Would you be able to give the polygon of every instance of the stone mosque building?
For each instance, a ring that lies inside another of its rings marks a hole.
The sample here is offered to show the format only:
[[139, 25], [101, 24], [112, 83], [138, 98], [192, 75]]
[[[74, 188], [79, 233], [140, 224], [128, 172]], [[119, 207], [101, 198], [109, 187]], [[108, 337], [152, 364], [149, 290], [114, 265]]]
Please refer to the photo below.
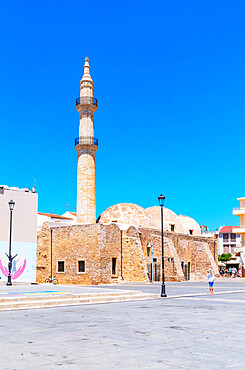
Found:
[[[161, 275], [161, 208], [156, 206], [145, 209], [135, 204], [125, 203], [113, 205], [107, 209], [96, 219], [95, 157], [95, 153], [98, 148], [98, 140], [94, 136], [94, 114], [98, 108], [97, 99], [93, 97], [93, 81], [90, 74], [89, 60], [86, 56], [83, 76], [80, 82], [80, 96], [76, 101], [76, 107], [79, 114], [79, 136], [75, 141], [75, 147], [78, 153], [77, 170], [77, 211], [75, 220], [70, 224], [49, 222], [44, 224], [38, 236], [37, 253], [37, 282], [43, 282], [52, 272], [60, 283], [89, 284], [111, 283], [121, 281], [148, 281], [152, 279], [159, 282]], [[199, 278], [206, 276], [207, 270], [212, 269], [218, 276], [217, 260], [218, 256], [217, 239], [202, 236], [200, 227], [194, 219], [187, 216], [177, 215], [169, 209], [164, 208], [165, 280], [187, 280], [194, 277]], [[153, 257], [149, 248], [149, 244], [153, 244]], [[153, 262], [153, 277], [151, 268]]]

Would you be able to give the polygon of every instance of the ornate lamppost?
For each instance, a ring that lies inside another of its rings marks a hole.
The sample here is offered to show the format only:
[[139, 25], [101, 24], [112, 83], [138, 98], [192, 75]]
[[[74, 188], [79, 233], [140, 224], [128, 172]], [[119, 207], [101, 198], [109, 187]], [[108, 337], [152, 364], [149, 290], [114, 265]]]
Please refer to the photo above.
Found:
[[164, 243], [163, 226], [163, 209], [165, 198], [162, 194], [158, 197], [160, 208], [161, 206], [161, 227], [162, 245], [162, 276], [161, 293], [161, 297], [167, 297], [166, 290], [165, 282], [164, 267]]
[[6, 285], [12, 285], [11, 278], [12, 263], [13, 259], [17, 256], [12, 257], [11, 252], [12, 234], [12, 214], [15, 204], [16, 203], [12, 200], [7, 204], [9, 204], [10, 216], [10, 229], [9, 246], [9, 254], [6, 253], [6, 257], [7, 256], [9, 260], [8, 267], [9, 272], [8, 275], [8, 280]]

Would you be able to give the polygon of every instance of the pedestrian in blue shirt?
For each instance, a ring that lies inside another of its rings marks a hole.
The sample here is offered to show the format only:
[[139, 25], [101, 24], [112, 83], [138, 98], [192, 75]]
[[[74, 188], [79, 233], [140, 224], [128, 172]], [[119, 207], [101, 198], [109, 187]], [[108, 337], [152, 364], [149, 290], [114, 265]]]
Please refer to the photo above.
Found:
[[214, 276], [212, 271], [210, 269], [207, 274], [208, 282], [209, 286], [210, 294], [213, 294], [213, 286], [215, 278], [215, 276]]

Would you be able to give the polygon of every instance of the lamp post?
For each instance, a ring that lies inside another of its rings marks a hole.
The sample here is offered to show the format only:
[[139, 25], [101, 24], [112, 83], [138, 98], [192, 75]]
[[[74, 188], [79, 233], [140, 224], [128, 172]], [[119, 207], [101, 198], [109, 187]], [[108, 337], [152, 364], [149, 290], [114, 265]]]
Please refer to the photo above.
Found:
[[163, 227], [163, 209], [165, 198], [162, 194], [158, 197], [160, 208], [161, 206], [161, 227], [162, 245], [162, 276], [161, 293], [161, 297], [167, 297], [165, 283], [164, 266], [164, 244]]
[[10, 228], [9, 245], [9, 252], [8, 256], [6, 252], [6, 254], [9, 260], [8, 267], [9, 272], [8, 275], [8, 280], [6, 285], [12, 285], [11, 278], [12, 263], [13, 259], [17, 256], [12, 257], [11, 252], [12, 234], [12, 214], [15, 204], [16, 203], [12, 200], [7, 204], [9, 204], [10, 216]]

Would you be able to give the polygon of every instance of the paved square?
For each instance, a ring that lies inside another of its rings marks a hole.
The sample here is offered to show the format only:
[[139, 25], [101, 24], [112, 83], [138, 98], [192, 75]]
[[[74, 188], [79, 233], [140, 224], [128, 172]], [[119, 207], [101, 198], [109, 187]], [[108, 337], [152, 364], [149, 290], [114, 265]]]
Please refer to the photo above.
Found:
[[[58, 367], [76, 369], [195, 369], [244, 369], [245, 357], [245, 325], [244, 321], [245, 305], [245, 281], [241, 279], [216, 280], [215, 287], [216, 292], [240, 291], [240, 293], [225, 293], [214, 295], [194, 296], [146, 301], [139, 301], [81, 306], [1, 312], [1, 330], [0, 334], [1, 360], [0, 369], [54, 369]], [[207, 282], [186, 282], [184, 283], [167, 283], [167, 293], [173, 295], [207, 293]], [[155, 293], [160, 290], [159, 284], [124, 284], [113, 286], [109, 285], [107, 289], [138, 289], [143, 291]], [[65, 291], [64, 286], [57, 287], [49, 286], [54, 290]], [[79, 291], [79, 287], [70, 287], [71, 290]], [[48, 290], [46, 285], [44, 290]]]

